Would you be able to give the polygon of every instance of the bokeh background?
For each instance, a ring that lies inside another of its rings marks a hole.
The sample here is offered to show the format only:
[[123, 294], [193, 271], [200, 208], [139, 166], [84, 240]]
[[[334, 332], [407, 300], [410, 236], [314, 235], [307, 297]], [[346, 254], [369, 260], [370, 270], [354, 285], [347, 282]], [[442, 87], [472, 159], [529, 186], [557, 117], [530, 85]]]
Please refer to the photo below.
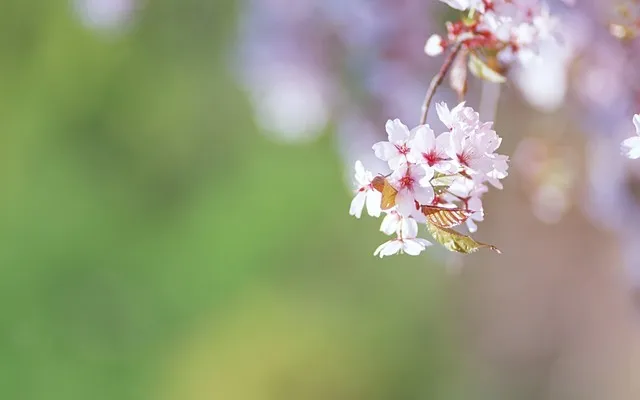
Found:
[[[479, 239], [498, 244], [504, 256], [485, 253], [455, 259], [437, 249], [421, 257], [373, 258], [372, 252], [383, 238], [374, 219], [355, 220], [347, 215], [351, 194], [347, 185], [344, 141], [334, 132], [345, 127], [328, 123], [317, 136], [293, 145], [266, 133], [255, 118], [250, 95], [237, 78], [243, 52], [238, 25], [247, 3], [226, 0], [94, 0], [30, 2], [3, 0], [0, 15], [0, 399], [214, 399], [218, 400], [389, 399], [637, 399], [638, 334], [630, 287], [614, 235], [586, 220], [579, 210], [568, 211], [559, 224], [547, 225], [532, 213], [528, 182], [514, 173], [505, 182], [506, 190], [491, 193], [486, 203], [487, 221], [480, 226]], [[542, 114], [532, 110], [508, 87], [498, 107], [498, 125], [506, 153], [512, 155], [521, 138], [545, 131], [544, 140], [574, 149], [579, 166], [584, 142], [578, 128], [561, 112]], [[580, 200], [585, 180], [577, 179], [568, 196]], [[405, 83], [422, 94], [428, 79]]]

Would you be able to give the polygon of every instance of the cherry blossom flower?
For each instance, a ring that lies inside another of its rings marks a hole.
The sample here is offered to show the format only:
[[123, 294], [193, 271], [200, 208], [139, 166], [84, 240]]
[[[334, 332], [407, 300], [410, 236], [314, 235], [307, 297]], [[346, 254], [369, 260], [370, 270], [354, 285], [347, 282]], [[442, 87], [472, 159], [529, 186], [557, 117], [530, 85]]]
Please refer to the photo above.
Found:
[[489, 156], [493, 161], [493, 170], [486, 174], [487, 181], [492, 184], [495, 188], [499, 189], [503, 189], [503, 185], [500, 181], [508, 176], [508, 166], [509, 157], [505, 155], [497, 154], [493, 154]]
[[356, 194], [351, 203], [349, 214], [354, 216], [359, 219], [366, 204], [368, 214], [371, 216], [376, 217], [380, 216], [381, 210], [380, 206], [382, 197], [380, 192], [376, 191], [373, 187], [372, 183], [373, 179], [373, 174], [365, 169], [363, 165], [359, 160], [355, 164], [355, 178], [357, 186], [358, 186]]
[[453, 164], [465, 171], [475, 174], [485, 174], [490, 172], [493, 167], [493, 161], [487, 156], [485, 143], [479, 138], [475, 136], [469, 136], [465, 131], [457, 129], [453, 131], [451, 135], [451, 145], [448, 149], [448, 154], [451, 159]]
[[390, 179], [391, 183], [397, 191], [396, 199], [395, 199], [398, 211], [403, 215], [415, 215], [417, 210], [416, 202], [420, 204], [430, 204], [434, 198], [434, 191], [429, 182], [434, 174], [434, 170], [429, 167], [425, 167], [421, 165], [412, 164], [410, 165], [404, 165], [392, 173]]
[[420, 164], [424, 164], [435, 169], [436, 171], [446, 173], [451, 172], [452, 168], [449, 157], [447, 155], [447, 149], [450, 143], [450, 136], [448, 132], [440, 135], [436, 137], [434, 132], [427, 124], [416, 129], [416, 132], [411, 144], [411, 149], [412, 157]]
[[443, 102], [436, 104], [436, 108], [437, 114], [439, 118], [447, 128], [451, 130], [456, 126], [462, 123], [464, 123], [468, 125], [473, 123], [473, 122], [477, 122], [477, 118], [475, 121], [473, 120], [474, 116], [470, 113], [464, 113], [465, 106], [465, 102], [460, 102], [457, 106], [450, 110], [447, 105]]
[[391, 210], [387, 212], [385, 217], [382, 222], [380, 227], [380, 231], [388, 235], [392, 235], [397, 233], [400, 229], [403, 218], [396, 210]]
[[538, 55], [541, 43], [554, 40], [558, 26], [557, 19], [550, 14], [547, 6], [538, 0], [440, 0], [453, 8], [464, 11], [472, 9], [457, 21], [446, 23], [447, 35], [447, 40], [438, 42], [437, 37], [432, 36], [427, 42], [425, 51], [428, 55], [435, 56], [443, 52], [447, 46], [457, 43], [462, 43], [466, 49], [477, 54], [491, 54], [488, 58], [492, 61], [499, 61], [502, 67], [518, 64], [525, 65]]
[[492, 128], [492, 122], [482, 122], [479, 118], [479, 114], [470, 107], [466, 107], [464, 101], [450, 110], [446, 104], [442, 103], [436, 104], [436, 111], [441, 121], [450, 129], [451, 133], [445, 136], [450, 142], [448, 146], [444, 146], [446, 155], [450, 159], [449, 164], [473, 174], [481, 174], [491, 178], [494, 186], [499, 187], [497, 180], [507, 176], [508, 160], [506, 156], [496, 156], [495, 152], [501, 144], [501, 139]]
[[429, 246], [433, 244], [422, 238], [417, 238], [418, 228], [417, 222], [411, 218], [402, 218], [397, 220], [397, 222], [390, 222], [390, 226], [395, 223], [397, 237], [384, 243], [377, 248], [374, 253], [374, 256], [379, 256], [380, 258], [400, 253], [405, 253], [411, 255], [418, 255]]
[[636, 130], [636, 136], [626, 139], [622, 142], [621, 147], [622, 153], [627, 157], [631, 159], [636, 159], [640, 158], [640, 114], [636, 114], [633, 118], [633, 122]]
[[386, 124], [386, 129], [388, 136], [388, 141], [379, 142], [373, 145], [373, 149], [377, 157], [382, 160], [388, 162], [390, 168], [394, 170], [407, 163], [410, 152], [410, 142], [412, 135], [408, 128], [398, 118], [392, 121], [390, 119]]

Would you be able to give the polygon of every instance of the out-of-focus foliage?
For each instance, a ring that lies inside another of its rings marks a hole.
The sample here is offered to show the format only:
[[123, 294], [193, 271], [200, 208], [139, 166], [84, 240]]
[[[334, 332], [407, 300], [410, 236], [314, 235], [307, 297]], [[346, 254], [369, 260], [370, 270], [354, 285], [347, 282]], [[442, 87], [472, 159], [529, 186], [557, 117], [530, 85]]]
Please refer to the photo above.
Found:
[[78, 18], [71, 3], [61, 0], [38, 2], [7, 0], [0, 11], [0, 360], [0, 398], [7, 399], [344, 399], [457, 399], [457, 365], [449, 334], [451, 325], [443, 298], [444, 270], [428, 263], [428, 258], [380, 261], [372, 257], [374, 238], [360, 236], [376, 228], [366, 229], [345, 214], [350, 197], [343, 187], [342, 165], [328, 136], [313, 144], [295, 147], [273, 144], [256, 132], [248, 105], [229, 74], [228, 55], [237, 10], [233, 1], [163, 0], [143, 1], [126, 30], [112, 34], [91, 29]]

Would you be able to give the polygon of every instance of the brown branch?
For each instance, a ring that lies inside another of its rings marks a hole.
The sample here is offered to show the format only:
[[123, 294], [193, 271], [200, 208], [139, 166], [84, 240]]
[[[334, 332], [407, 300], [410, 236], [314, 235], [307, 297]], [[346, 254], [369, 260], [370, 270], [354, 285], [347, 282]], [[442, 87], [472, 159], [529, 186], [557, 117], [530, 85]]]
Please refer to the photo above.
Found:
[[422, 108], [422, 114], [420, 120], [420, 125], [424, 125], [426, 123], [428, 111], [433, 97], [437, 88], [441, 85], [444, 79], [460, 50], [462, 46], [462, 42], [458, 42], [451, 50], [450, 54], [446, 58], [444, 63], [436, 76], [433, 77], [428, 88]]

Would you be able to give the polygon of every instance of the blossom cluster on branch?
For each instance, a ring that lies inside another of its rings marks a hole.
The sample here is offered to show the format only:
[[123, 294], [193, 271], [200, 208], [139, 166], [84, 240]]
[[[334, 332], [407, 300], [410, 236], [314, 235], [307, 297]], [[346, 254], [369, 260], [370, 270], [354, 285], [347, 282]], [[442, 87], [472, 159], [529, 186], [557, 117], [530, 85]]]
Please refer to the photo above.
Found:
[[514, 61], [527, 62], [537, 53], [539, 42], [553, 38], [555, 23], [544, 4], [536, 0], [441, 0], [462, 13], [460, 20], [447, 23], [447, 39], [434, 34], [427, 41], [425, 52], [433, 57], [449, 49], [449, 54], [439, 72], [432, 80], [425, 99], [420, 125], [410, 130], [398, 120], [388, 121], [386, 126], [388, 141], [376, 143], [373, 147], [376, 157], [387, 163], [392, 172], [385, 176], [367, 171], [360, 161], [356, 162], [357, 192], [351, 204], [350, 214], [359, 218], [365, 205], [370, 216], [385, 214], [380, 230], [393, 238], [375, 249], [374, 255], [382, 257], [399, 253], [418, 255], [432, 243], [418, 236], [417, 224], [424, 223], [435, 240], [451, 251], [469, 253], [486, 246], [499, 252], [496, 247], [479, 242], [452, 229], [465, 222], [470, 232], [478, 230], [475, 222], [484, 220], [481, 196], [488, 190], [487, 183], [502, 189], [501, 179], [507, 177], [508, 157], [495, 153], [502, 141], [492, 128], [493, 122], [482, 122], [478, 113], [463, 102], [450, 110], [444, 102], [436, 106], [438, 117], [448, 130], [436, 136], [432, 128], [425, 123], [431, 100], [436, 89], [443, 81], [446, 74], [450, 72], [452, 87], [462, 99], [466, 92], [468, 70], [481, 79], [497, 82], [504, 82], [505, 65]]
[[[467, 97], [467, 83], [472, 76], [492, 82], [512, 81], [529, 103], [546, 113], [566, 104], [579, 113], [579, 121], [588, 133], [592, 133], [587, 177], [598, 184], [589, 185], [615, 204], [622, 197], [613, 193], [610, 182], [625, 183], [623, 172], [634, 167], [619, 156], [617, 147], [631, 129], [630, 118], [638, 109], [637, 59], [639, 22], [638, 0], [591, 1], [549, 0], [550, 7], [543, 0], [443, 0], [439, 2], [379, 0], [329, 1], [299, 0], [293, 8], [282, 7], [282, 0], [251, 0], [242, 18], [241, 67], [237, 69], [255, 105], [258, 125], [281, 141], [309, 140], [324, 132], [326, 127], [334, 126], [341, 153], [350, 167], [357, 160], [358, 193], [350, 211], [359, 215], [363, 208], [385, 218], [382, 230], [398, 238], [419, 238], [415, 228], [424, 221], [431, 227], [430, 215], [447, 216], [474, 233], [476, 221], [484, 219], [481, 196], [499, 178], [486, 173], [484, 182], [478, 182], [478, 174], [459, 175], [454, 179], [439, 167], [413, 161], [410, 152], [402, 158], [410, 173], [412, 164], [422, 166], [418, 182], [430, 181], [434, 204], [420, 200], [408, 220], [402, 220], [397, 211], [405, 201], [399, 189], [400, 165], [390, 166], [397, 161], [382, 160], [380, 147], [373, 153], [369, 147], [383, 131], [375, 128], [389, 118], [408, 121], [421, 97], [425, 71], [434, 70], [440, 60], [441, 68], [431, 82], [417, 128], [407, 129], [411, 146], [420, 131], [438, 125], [428, 112], [430, 103], [454, 98], [446, 90], [433, 96], [436, 89], [446, 82], [461, 101], [476, 106], [478, 85], [469, 85], [471, 91]], [[550, 189], [553, 196], [538, 196], [542, 191], [533, 189], [531, 199], [547, 198], [556, 205], [577, 177], [579, 157], [556, 157], [558, 143], [542, 140], [541, 167], [531, 186]], [[420, 240], [407, 246], [394, 239], [389, 247], [380, 248], [378, 255], [394, 252], [417, 253], [428, 245]], [[621, 151], [630, 158], [640, 153], [640, 137], [624, 140]], [[452, 240], [436, 232], [436, 242], [452, 243], [449, 248], [460, 252], [461, 235]], [[452, 147], [450, 132], [433, 136], [438, 148]], [[626, 166], [608, 170], [606, 184], [599, 177], [603, 161]], [[493, 120], [495, 116], [485, 113], [486, 101], [484, 85], [479, 109], [484, 120]], [[439, 18], [446, 5], [450, 6], [449, 21], [444, 25]], [[599, 196], [591, 194], [574, 201], [584, 205]], [[443, 164], [451, 165], [457, 160], [445, 150]], [[622, 207], [596, 207], [609, 213]], [[501, 161], [506, 175], [507, 159]], [[446, 184], [448, 193], [438, 193]], [[588, 210], [589, 218], [599, 213]], [[367, 172], [362, 164], [369, 166], [373, 172]], [[452, 211], [448, 215], [437, 207]]]
[[467, 50], [473, 55], [484, 59], [491, 69], [502, 70], [508, 65], [515, 61], [527, 63], [539, 53], [540, 44], [554, 38], [557, 22], [550, 14], [547, 5], [537, 0], [441, 0], [453, 8], [463, 12], [459, 20], [453, 22], [449, 21], [446, 25], [446, 39], [437, 34], [433, 34], [428, 40], [425, 47], [425, 52], [432, 56], [440, 54], [448, 47], [459, 42], [463, 42]]
[[[433, 79], [425, 100], [420, 125], [410, 131], [397, 120], [387, 122], [388, 142], [377, 143], [373, 148], [377, 157], [388, 163], [392, 172], [389, 176], [374, 175], [364, 169], [359, 161], [356, 166], [357, 193], [352, 203], [350, 213], [359, 217], [365, 204], [370, 215], [375, 216], [386, 213], [380, 231], [395, 237], [377, 248], [374, 254], [381, 257], [397, 253], [418, 254], [431, 243], [417, 236], [418, 223], [425, 223], [434, 238], [450, 250], [467, 253], [482, 247], [495, 247], [480, 243], [451, 229], [465, 222], [472, 233], [477, 229], [475, 222], [484, 218], [480, 196], [488, 190], [486, 181], [501, 189], [499, 180], [507, 176], [508, 158], [494, 153], [501, 142], [490, 123], [482, 124], [477, 113], [462, 103], [450, 111], [445, 104], [437, 105], [438, 117], [450, 130], [436, 137], [430, 126], [425, 125], [428, 109], [435, 90], [449, 72], [451, 88], [463, 99], [467, 88], [468, 71], [480, 79], [503, 83], [509, 67], [514, 63], [525, 65], [538, 56], [542, 44], [555, 39], [558, 22], [543, 2], [536, 0], [440, 0], [461, 12], [459, 20], [446, 22], [446, 39], [435, 33], [426, 41], [425, 52], [431, 56], [436, 56], [448, 50], [449, 54], [440, 71]], [[627, 139], [621, 145], [623, 154], [630, 158], [640, 158], [640, 114], [633, 119], [638, 136]], [[625, 34], [619, 37], [627, 39], [631, 36]]]
[[450, 229], [466, 222], [469, 230], [474, 233], [477, 228], [475, 222], [484, 220], [481, 196], [488, 190], [487, 183], [502, 189], [501, 179], [507, 177], [508, 157], [495, 153], [502, 140], [492, 128], [492, 122], [482, 122], [478, 113], [461, 103], [450, 110], [444, 102], [436, 105], [438, 117], [448, 130], [437, 135], [429, 125], [420, 125], [410, 130], [398, 120], [388, 121], [386, 125], [388, 140], [372, 145], [376, 156], [387, 163], [392, 172], [386, 176], [374, 174], [366, 170], [360, 161], [356, 162], [356, 178], [357, 191], [350, 208], [350, 214], [359, 218], [365, 205], [369, 215], [376, 217], [385, 214], [380, 230], [393, 238], [377, 248], [374, 254], [381, 257], [399, 253], [414, 255], [421, 253], [431, 243], [418, 236], [418, 224], [425, 224], [435, 239], [451, 250], [467, 253], [482, 247], [497, 248], [475, 241]]

